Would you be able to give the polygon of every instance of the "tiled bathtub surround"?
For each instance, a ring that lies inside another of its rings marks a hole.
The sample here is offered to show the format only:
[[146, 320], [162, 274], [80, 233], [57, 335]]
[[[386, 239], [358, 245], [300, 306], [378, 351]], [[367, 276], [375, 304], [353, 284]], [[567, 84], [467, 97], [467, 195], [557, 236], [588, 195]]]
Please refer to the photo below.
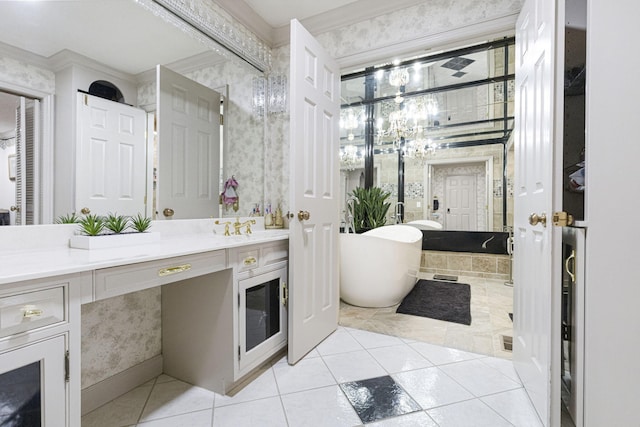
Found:
[[510, 259], [508, 255], [479, 254], [475, 253], [435, 251], [422, 251], [421, 265], [420, 270], [424, 273], [443, 274], [450, 275], [478, 277], [506, 281], [510, 279]]
[[[295, 427], [387, 426], [422, 426], [435, 427], [460, 426], [542, 426], [510, 361], [370, 332], [341, 327], [293, 367], [288, 365], [284, 357], [270, 365], [252, 382], [233, 396], [222, 396], [163, 375], [133, 390], [83, 417], [82, 427], [121, 426], [157, 427], [162, 426], [218, 427], [269, 426]], [[350, 392], [358, 389], [358, 397]]]

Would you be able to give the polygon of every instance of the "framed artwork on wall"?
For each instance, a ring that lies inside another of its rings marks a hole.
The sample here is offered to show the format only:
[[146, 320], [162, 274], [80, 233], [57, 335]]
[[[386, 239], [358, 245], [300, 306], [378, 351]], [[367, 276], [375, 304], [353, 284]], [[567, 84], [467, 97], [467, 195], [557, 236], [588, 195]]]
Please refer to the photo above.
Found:
[[16, 156], [17, 155], [13, 154], [8, 156], [8, 171], [9, 179], [11, 180], [15, 180], [16, 178]]

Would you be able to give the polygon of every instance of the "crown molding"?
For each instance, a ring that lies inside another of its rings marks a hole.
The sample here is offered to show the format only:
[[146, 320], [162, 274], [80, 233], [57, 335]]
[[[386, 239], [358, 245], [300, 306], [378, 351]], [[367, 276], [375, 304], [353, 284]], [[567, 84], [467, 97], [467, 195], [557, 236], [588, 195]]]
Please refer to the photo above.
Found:
[[266, 42], [271, 46], [273, 45], [274, 29], [243, 0], [214, 0], [217, 4], [236, 20], [249, 29], [258, 37]]
[[25, 62], [31, 65], [46, 69], [49, 69], [50, 64], [47, 58], [22, 49], [0, 42], [0, 56], [4, 57], [8, 57], [13, 59], [19, 61]]
[[56, 73], [72, 65], [78, 65], [93, 69], [110, 75], [117, 78], [131, 82], [136, 81], [133, 75], [116, 69], [87, 57], [67, 49], [64, 49], [48, 58], [49, 64], [49, 69]]
[[[183, 75], [193, 71], [200, 70], [206, 67], [210, 67], [227, 62], [226, 58], [221, 57], [214, 52], [207, 51], [175, 62], [162, 65], [172, 70]], [[156, 78], [156, 69], [155, 68], [139, 73], [135, 76], [137, 84], [141, 84], [155, 82]]]
[[[314, 36], [323, 33], [339, 28], [347, 26], [405, 8], [424, 3], [424, 0], [359, 0], [339, 8], [328, 11], [324, 13], [300, 20], [304, 27]], [[290, 32], [288, 23], [287, 25], [273, 29], [272, 46], [274, 48], [289, 44]]]

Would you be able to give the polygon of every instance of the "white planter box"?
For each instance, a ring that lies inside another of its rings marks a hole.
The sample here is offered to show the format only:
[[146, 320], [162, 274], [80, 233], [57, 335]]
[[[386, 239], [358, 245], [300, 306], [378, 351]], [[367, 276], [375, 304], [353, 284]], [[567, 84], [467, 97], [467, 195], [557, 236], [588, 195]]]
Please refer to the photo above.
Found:
[[136, 245], [153, 243], [160, 239], [160, 232], [146, 232], [144, 233], [129, 233], [108, 235], [92, 236], [77, 235], [70, 238], [69, 245], [71, 248], [86, 249], [97, 249], [119, 247]]

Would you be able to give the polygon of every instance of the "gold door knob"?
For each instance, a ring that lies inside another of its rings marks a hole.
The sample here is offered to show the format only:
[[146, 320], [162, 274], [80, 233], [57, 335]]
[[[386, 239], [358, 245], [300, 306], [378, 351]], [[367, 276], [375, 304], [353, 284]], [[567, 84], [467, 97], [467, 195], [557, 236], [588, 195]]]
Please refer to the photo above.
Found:
[[174, 214], [174, 210], [170, 208], [165, 208], [163, 211], [163, 215], [166, 217], [172, 217]]
[[310, 219], [310, 214], [308, 211], [304, 211], [300, 210], [298, 213], [298, 219], [301, 221]]
[[91, 213], [89, 212], [91, 212], [89, 208], [85, 207], [81, 209], [81, 212], [83, 215], [87, 215]]
[[20, 212], [20, 208], [17, 206], [11, 206], [10, 209], [11, 211], [16, 212]]
[[541, 224], [545, 227], [546, 227], [546, 223], [547, 219], [545, 213], [541, 214], [540, 216], [535, 213], [532, 213], [529, 217], [529, 221], [530, 225], [534, 226], [540, 223]]

